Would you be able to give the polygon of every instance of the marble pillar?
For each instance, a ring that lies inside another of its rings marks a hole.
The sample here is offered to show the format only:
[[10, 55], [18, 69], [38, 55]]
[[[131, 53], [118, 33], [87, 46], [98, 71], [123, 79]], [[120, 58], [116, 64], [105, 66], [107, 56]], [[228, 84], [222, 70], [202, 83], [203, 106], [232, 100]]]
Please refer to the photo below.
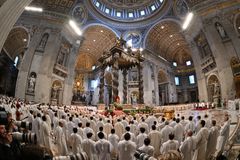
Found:
[[36, 82], [36, 86], [35, 101], [39, 102], [48, 103], [50, 100], [51, 95], [49, 94], [51, 93], [52, 79], [53, 70], [58, 54], [59, 49], [61, 45], [61, 37], [60, 30], [58, 30], [52, 29], [47, 43], [45, 49], [44, 54], [41, 61], [39, 68], [40, 68], [38, 72], [38, 77]]
[[0, 11], [0, 46], [0, 50], [2, 50], [2, 48], [6, 40], [8, 35], [16, 22], [24, 10], [24, 8], [32, 2], [32, 0], [8, 0], [1, 6]]
[[41, 37], [43, 30], [39, 28], [36, 28], [34, 32], [30, 42], [29, 41], [29, 46], [26, 50], [23, 57], [21, 64], [21, 65], [19, 68], [18, 78], [17, 79], [15, 93], [15, 97], [17, 97], [23, 99], [25, 98], [25, 95], [27, 87], [27, 83], [31, 66], [32, 62], [35, 52], [35, 50], [39, 43], [41, 39]]

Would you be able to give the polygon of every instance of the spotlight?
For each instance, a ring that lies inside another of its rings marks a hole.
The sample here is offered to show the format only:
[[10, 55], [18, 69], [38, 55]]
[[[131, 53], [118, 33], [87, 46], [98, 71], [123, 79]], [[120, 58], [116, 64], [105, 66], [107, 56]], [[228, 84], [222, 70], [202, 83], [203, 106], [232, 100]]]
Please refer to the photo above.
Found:
[[186, 16], [185, 22], [184, 22], [182, 27], [184, 31], [185, 30], [186, 30], [191, 22], [194, 15], [191, 11], [189, 14], [188, 12], [187, 18]]
[[143, 50], [143, 48], [140, 48], [141, 53]]
[[76, 33], [80, 36], [82, 35], [82, 33], [78, 26], [77, 25], [72, 19], [71, 21], [70, 19], [69, 24]]
[[25, 10], [30, 11], [39, 12], [43, 12], [43, 9], [41, 8], [29, 6], [27, 6], [26, 5]]

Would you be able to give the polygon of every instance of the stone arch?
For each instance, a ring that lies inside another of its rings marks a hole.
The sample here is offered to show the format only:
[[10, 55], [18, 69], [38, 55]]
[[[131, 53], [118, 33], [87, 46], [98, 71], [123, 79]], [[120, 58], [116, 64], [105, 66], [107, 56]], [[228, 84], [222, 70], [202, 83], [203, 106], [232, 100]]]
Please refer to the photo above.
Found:
[[27, 29], [23, 27], [19, 26], [15, 26], [10, 32], [4, 44], [3, 48], [6, 52], [10, 58], [15, 59], [16, 56], [19, 56], [20, 58], [24, 58], [23, 57], [25, 50], [28, 46], [30, 39], [30, 35]]
[[115, 29], [110, 27], [107, 25], [100, 23], [92, 22], [90, 23], [89, 23], [83, 26], [82, 31], [84, 32], [90, 27], [97, 26], [101, 26], [106, 28], [112, 31], [116, 36], [116, 37], [120, 37], [121, 36], [121, 32], [119, 32], [119, 31]]
[[239, 13], [235, 15], [234, 20], [234, 28], [237, 34], [240, 35], [240, 27], [239, 29], [240, 25], [240, 13]]

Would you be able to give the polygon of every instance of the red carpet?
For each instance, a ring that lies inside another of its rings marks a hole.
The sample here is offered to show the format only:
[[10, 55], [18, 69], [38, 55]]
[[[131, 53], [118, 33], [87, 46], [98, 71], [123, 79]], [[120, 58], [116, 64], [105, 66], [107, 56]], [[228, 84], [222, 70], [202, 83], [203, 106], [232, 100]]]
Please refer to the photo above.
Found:
[[201, 111], [206, 110], [208, 110], [208, 108], [194, 108], [193, 110]]

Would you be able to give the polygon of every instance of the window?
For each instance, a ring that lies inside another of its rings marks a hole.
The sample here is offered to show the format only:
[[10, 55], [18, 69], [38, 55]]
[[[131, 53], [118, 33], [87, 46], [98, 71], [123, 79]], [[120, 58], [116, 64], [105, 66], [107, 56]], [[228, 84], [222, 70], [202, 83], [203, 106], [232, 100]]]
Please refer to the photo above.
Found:
[[177, 63], [175, 62], [173, 62], [173, 66], [177, 67]]
[[121, 12], [117, 12], [117, 17], [121, 17]]
[[163, 1], [164, 0], [160, 0], [161, 4]]
[[191, 84], [195, 84], [195, 79], [194, 75], [190, 75], [189, 78], [189, 83]]
[[131, 12], [129, 13], [128, 14], [129, 18], [133, 18], [133, 13]]
[[92, 70], [95, 70], [96, 68], [96, 66], [92, 66]]
[[17, 66], [19, 59], [19, 57], [17, 55], [14, 61], [14, 66]]
[[95, 5], [98, 7], [100, 7], [100, 3], [98, 2], [97, 1]]
[[180, 85], [179, 77], [175, 77], [175, 85], [178, 85], [176, 86]]
[[98, 80], [91, 80], [91, 88], [95, 89], [96, 87], [97, 89], [98, 81]]
[[191, 64], [191, 61], [187, 61], [186, 64], [188, 66], [192, 65]]
[[145, 15], [145, 11], [143, 10], [140, 12], [141, 16], [144, 16]]
[[110, 13], [110, 9], [106, 8], [105, 11], [105, 13], [109, 14]]
[[151, 8], [152, 11], [156, 10], [156, 9], [155, 5], [152, 5]]

